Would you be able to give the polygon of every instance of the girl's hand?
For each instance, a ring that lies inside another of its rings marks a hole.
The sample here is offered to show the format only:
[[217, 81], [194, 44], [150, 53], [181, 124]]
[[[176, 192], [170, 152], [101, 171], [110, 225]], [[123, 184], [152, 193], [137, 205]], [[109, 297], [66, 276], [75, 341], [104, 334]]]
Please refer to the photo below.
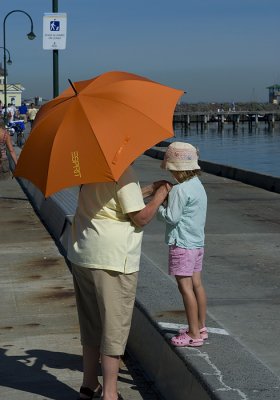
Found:
[[167, 181], [165, 184], [166, 188], [167, 188], [168, 192], [172, 189], [173, 185], [173, 184]]

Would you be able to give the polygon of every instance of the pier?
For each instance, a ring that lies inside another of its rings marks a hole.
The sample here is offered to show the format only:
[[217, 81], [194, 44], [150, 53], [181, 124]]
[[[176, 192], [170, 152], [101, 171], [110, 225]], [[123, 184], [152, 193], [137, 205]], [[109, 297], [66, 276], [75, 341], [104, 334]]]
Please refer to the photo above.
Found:
[[[230, 179], [204, 172], [201, 178], [208, 194], [208, 216], [206, 228], [206, 249], [204, 267], [204, 281], [207, 289], [208, 303], [207, 325], [210, 335], [202, 349], [170, 347], [169, 339], [185, 324], [185, 314], [181, 297], [174, 282], [167, 274], [168, 247], [164, 243], [164, 225], [156, 219], [146, 228], [144, 234], [137, 296], [127, 350], [137, 361], [149, 379], [149, 385], [166, 399], [175, 400], [255, 400], [279, 400], [280, 350], [273, 340], [268, 341], [280, 328], [278, 315], [280, 278], [278, 269], [280, 252], [279, 243], [280, 228], [279, 219], [280, 211], [279, 194]], [[2, 182], [0, 189], [0, 203], [3, 210], [0, 217], [3, 236], [1, 250], [1, 322], [0, 397], [11, 400], [68, 399], [76, 396], [82, 378], [79, 333], [71, 275], [63, 256], [66, 251], [68, 234], [77, 202], [78, 188], [69, 188], [46, 199], [29, 181], [12, 179]], [[134, 166], [142, 186], [169, 176], [159, 167], [165, 151], [156, 147], [153, 152], [136, 160]], [[150, 394], [122, 367], [119, 385], [127, 400], [153, 399]], [[36, 213], [32, 209], [28, 200], [32, 203]], [[47, 229], [40, 225], [40, 219]]]
[[263, 121], [269, 125], [269, 127], [275, 127], [275, 122], [280, 120], [280, 110], [278, 111], [273, 110], [273, 111], [217, 111], [215, 112], [211, 111], [185, 112], [179, 111], [175, 111], [173, 119], [174, 123], [180, 123], [184, 124], [188, 126], [192, 123], [196, 123], [197, 125], [206, 126], [210, 122], [217, 122], [218, 126], [221, 127], [226, 123], [231, 123], [234, 129], [241, 123], [248, 123], [250, 129], [254, 124], [255, 126], [261, 121]]

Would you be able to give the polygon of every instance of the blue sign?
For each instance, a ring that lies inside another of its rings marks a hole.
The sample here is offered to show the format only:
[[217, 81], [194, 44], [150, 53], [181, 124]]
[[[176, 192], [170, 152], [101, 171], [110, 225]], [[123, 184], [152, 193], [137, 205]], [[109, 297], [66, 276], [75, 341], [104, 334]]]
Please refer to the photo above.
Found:
[[50, 21], [50, 31], [60, 31], [60, 21], [55, 20], [51, 20], [53, 21]]

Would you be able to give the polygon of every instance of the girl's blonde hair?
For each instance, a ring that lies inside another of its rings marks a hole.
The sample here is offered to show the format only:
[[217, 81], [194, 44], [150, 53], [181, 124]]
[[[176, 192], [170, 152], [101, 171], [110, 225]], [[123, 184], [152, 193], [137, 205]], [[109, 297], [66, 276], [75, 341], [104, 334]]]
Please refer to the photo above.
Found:
[[194, 169], [196, 170], [177, 171], [170, 171], [176, 180], [180, 183], [184, 182], [184, 181], [192, 179], [193, 177], [201, 175], [201, 170], [199, 169]]

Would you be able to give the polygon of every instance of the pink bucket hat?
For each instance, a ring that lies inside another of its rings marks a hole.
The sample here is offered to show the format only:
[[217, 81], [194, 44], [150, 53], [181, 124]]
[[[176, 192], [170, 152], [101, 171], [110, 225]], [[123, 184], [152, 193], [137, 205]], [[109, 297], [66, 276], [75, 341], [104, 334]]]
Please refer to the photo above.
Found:
[[167, 149], [163, 160], [161, 166], [163, 169], [177, 171], [187, 171], [196, 170], [200, 169], [198, 162], [198, 152], [196, 148], [189, 143], [181, 142], [174, 142], [169, 145]]

